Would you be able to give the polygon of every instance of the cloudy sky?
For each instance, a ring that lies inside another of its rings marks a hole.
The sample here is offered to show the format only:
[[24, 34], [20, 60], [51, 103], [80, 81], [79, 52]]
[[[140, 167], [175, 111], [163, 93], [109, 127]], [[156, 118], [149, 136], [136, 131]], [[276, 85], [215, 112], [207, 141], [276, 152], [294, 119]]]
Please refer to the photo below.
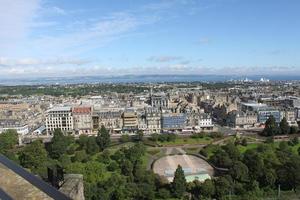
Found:
[[0, 77], [57, 76], [90, 75], [158, 74], [197, 74], [247, 75], [293, 74], [300, 73], [300, 0], [294, 0], [152, 0], [27, 0], [0, 0]]

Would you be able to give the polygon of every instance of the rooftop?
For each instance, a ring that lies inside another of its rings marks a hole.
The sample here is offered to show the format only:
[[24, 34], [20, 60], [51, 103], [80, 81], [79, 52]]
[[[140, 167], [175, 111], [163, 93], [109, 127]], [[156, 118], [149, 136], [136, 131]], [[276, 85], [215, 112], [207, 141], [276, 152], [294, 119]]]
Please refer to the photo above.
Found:
[[48, 110], [48, 112], [58, 112], [67, 111], [71, 111], [71, 107], [69, 106], [65, 106], [63, 107], [54, 107]]

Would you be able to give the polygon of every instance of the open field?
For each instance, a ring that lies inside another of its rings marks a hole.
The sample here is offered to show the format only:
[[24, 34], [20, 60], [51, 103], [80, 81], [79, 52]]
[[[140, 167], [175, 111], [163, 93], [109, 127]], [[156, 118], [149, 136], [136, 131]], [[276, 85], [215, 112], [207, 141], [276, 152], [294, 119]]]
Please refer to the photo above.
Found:
[[153, 166], [153, 171], [158, 174], [162, 176], [166, 177], [170, 180], [172, 180], [174, 175], [175, 169], [176, 171], [178, 164], [179, 166], [180, 164], [184, 171], [186, 176], [193, 175], [199, 176], [200, 178], [205, 176], [206, 178], [210, 176], [210, 177], [213, 176], [214, 172], [213, 168], [204, 160], [195, 156], [189, 155], [170, 155], [161, 158], [156, 161]]

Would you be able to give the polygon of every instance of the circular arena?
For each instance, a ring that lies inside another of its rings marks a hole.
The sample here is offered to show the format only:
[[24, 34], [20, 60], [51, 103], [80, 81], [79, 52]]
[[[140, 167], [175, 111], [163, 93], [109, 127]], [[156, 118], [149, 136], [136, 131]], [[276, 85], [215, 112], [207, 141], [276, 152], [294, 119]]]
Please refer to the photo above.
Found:
[[167, 178], [169, 182], [173, 182], [174, 174], [179, 164], [181, 166], [185, 174], [185, 175], [187, 182], [191, 182], [195, 180], [203, 181], [212, 177], [214, 173], [214, 170], [211, 165], [204, 160], [198, 157], [191, 155], [187, 155], [183, 154], [185, 155], [169, 155], [161, 158], [155, 161], [153, 165], [153, 171], [158, 174]]

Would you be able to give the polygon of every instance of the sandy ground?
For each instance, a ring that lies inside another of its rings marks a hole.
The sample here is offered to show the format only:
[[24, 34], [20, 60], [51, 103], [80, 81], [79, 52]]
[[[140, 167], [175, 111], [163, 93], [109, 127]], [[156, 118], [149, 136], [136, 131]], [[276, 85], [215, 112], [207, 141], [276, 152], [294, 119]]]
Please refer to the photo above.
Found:
[[185, 175], [193, 174], [206, 173], [210, 175], [211, 176], [213, 176], [213, 168], [204, 160], [195, 156], [189, 155], [170, 155], [161, 158], [154, 163], [153, 167], [153, 171], [161, 176], [172, 177], [178, 165], [181, 165], [183, 169], [187, 169], [188, 174], [187, 172]]

